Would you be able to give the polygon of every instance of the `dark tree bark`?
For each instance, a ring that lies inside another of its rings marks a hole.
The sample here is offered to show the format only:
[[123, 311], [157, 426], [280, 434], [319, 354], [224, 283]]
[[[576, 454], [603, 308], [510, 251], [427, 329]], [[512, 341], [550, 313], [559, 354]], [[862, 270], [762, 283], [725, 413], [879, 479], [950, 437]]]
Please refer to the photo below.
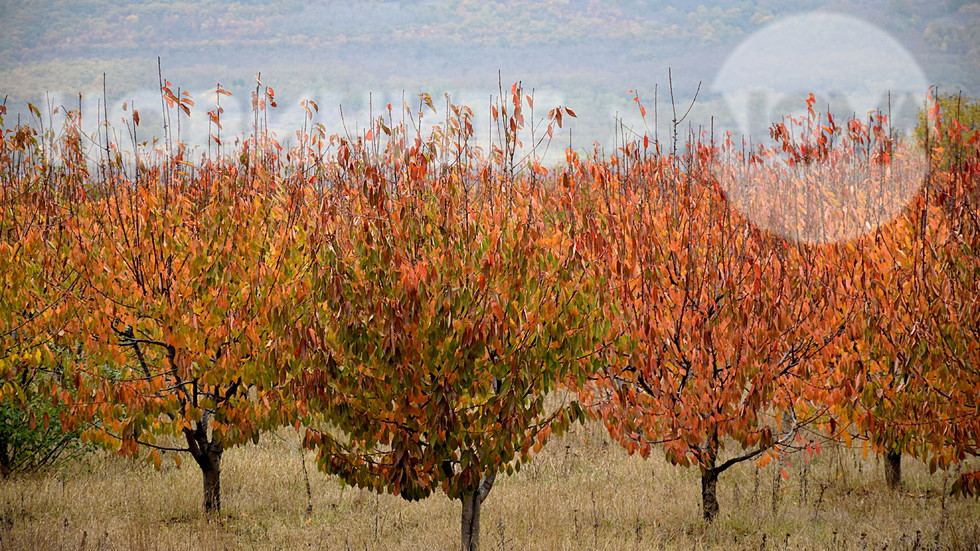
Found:
[[885, 456], [885, 475], [887, 486], [891, 489], [896, 490], [900, 488], [901, 484], [901, 462], [902, 456], [901, 452], [890, 451]]
[[717, 483], [720, 472], [726, 469], [728, 465], [716, 466], [719, 447], [717, 432], [712, 432], [702, 451], [701, 460], [702, 506], [703, 518], [708, 522], [712, 522], [719, 512], [719, 505], [717, 497]]
[[11, 471], [12, 463], [10, 454], [8, 448], [9, 446], [8, 441], [5, 435], [0, 435], [0, 477], [7, 478]]
[[216, 514], [220, 513], [220, 453], [216, 456], [210, 457], [207, 462], [207, 467], [200, 462], [203, 476], [204, 506], [205, 512], [211, 514]]
[[223, 452], [222, 443], [209, 440], [206, 429], [206, 421], [211, 416], [207, 416], [198, 423], [196, 430], [185, 430], [185, 437], [188, 443], [190, 453], [201, 469], [203, 481], [204, 510], [206, 514], [219, 514], [221, 506], [220, 495], [220, 465]]
[[465, 492], [461, 497], [462, 504], [461, 521], [461, 551], [477, 551], [479, 547], [481, 506], [492, 488], [495, 478], [495, 474], [490, 474], [482, 480], [479, 486], [472, 491]]
[[719, 505], [717, 497], [717, 484], [719, 471], [714, 468], [702, 470], [701, 480], [702, 484], [702, 499], [703, 517], [707, 522], [712, 522], [719, 512]]

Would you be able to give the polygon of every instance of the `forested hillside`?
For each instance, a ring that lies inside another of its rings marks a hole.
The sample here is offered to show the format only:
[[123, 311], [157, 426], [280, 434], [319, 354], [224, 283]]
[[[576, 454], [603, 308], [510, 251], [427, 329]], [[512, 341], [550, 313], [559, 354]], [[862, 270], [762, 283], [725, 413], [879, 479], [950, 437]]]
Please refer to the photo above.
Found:
[[[130, 2], [45, 0], [27, 3], [2, 3], [0, 17], [4, 22], [0, 47], [0, 93], [13, 109], [30, 100], [38, 104], [66, 102], [78, 92], [101, 98], [104, 73], [109, 100], [119, 103], [139, 92], [157, 93], [157, 56], [162, 58], [165, 77], [196, 96], [220, 83], [242, 99], [254, 86], [254, 75], [258, 72], [283, 95], [280, 104], [298, 110], [300, 99], [315, 98], [332, 113], [342, 103], [349, 118], [366, 121], [369, 92], [380, 105], [424, 91], [439, 97], [449, 91], [456, 101], [482, 107], [496, 87], [498, 70], [506, 81], [520, 80], [543, 95], [543, 103], [572, 105], [582, 115], [576, 130], [580, 145], [607, 139], [614, 114], [631, 108], [626, 90], [639, 90], [648, 98], [656, 85], [665, 91], [668, 68], [672, 68], [677, 98], [690, 99], [699, 81], [709, 84], [730, 52], [757, 29], [786, 16], [818, 10], [855, 16], [890, 33], [914, 56], [930, 83], [975, 97], [980, 89], [980, 2], [965, 0], [826, 0], [818, 2], [762, 0], [684, 2], [655, 0], [549, 0], [536, 2], [459, 0], [276, 2], [257, 0], [215, 3], [146, 1]], [[710, 115], [720, 115], [709, 86], [705, 86], [690, 120], [706, 124]], [[814, 55], [819, 55], [822, 45], [814, 44]]]

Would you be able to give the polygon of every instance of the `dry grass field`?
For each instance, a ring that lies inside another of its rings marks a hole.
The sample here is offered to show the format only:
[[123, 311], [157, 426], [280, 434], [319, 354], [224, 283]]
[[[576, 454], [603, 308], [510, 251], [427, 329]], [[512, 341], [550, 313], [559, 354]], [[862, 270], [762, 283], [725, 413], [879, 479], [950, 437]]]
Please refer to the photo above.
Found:
[[[812, 549], [980, 549], [980, 500], [943, 497], [955, 473], [929, 475], [922, 463], [906, 460], [904, 489], [897, 493], [884, 488], [882, 462], [853, 449], [827, 448], [807, 466], [801, 457], [791, 458], [789, 481], [781, 478], [778, 464], [760, 470], [750, 463], [723, 473], [720, 484], [721, 514], [712, 526], [700, 520], [698, 471], [673, 467], [657, 455], [647, 460], [629, 456], [619, 446], [610, 443], [600, 425], [589, 425], [555, 440], [517, 476], [499, 479], [483, 508], [482, 547], [487, 550]], [[209, 521], [201, 514], [201, 483], [199, 469], [188, 458], [178, 470], [171, 461], [160, 473], [144, 463], [101, 452], [54, 472], [9, 478], [0, 484], [0, 550], [235, 550], [458, 549], [459, 504], [439, 494], [417, 503], [341, 486], [336, 479], [315, 470], [311, 453], [306, 455], [312, 498], [312, 517], [307, 517], [308, 502], [298, 435], [287, 430], [264, 436], [259, 445], [228, 451], [223, 464], [223, 516]]]

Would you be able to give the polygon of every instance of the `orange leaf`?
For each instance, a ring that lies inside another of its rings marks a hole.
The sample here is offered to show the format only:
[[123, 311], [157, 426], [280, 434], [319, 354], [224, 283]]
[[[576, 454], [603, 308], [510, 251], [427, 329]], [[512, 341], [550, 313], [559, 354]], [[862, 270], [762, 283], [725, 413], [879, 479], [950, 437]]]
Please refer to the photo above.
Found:
[[493, 313], [498, 320], [503, 321], [504, 317], [504, 312], [500, 304], [494, 300], [490, 302], [490, 307]]

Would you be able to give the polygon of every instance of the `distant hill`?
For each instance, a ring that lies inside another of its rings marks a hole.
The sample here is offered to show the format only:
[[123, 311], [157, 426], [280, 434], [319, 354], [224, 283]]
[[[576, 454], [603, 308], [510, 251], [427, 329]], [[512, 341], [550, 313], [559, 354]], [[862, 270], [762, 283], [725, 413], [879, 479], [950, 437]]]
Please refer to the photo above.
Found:
[[[679, 97], [689, 97], [698, 81], [710, 82], [727, 54], [751, 33], [782, 17], [816, 9], [857, 16], [891, 33], [915, 56], [930, 81], [945, 89], [980, 95], [980, 2], [967, 0], [849, 0], [821, 1], [783, 0], [703, 1], [699, 4], [655, 0], [547, 0], [538, 2], [465, 0], [409, 0], [401, 2], [281, 1], [181, 2], [138, 1], [121, 4], [104, 0], [42, 0], [0, 4], [0, 98], [8, 95], [8, 102], [40, 101], [45, 91], [64, 99], [76, 91], [101, 94], [103, 72], [112, 101], [157, 88], [156, 58], [161, 57], [166, 78], [196, 93], [221, 84], [241, 96], [254, 86], [253, 74], [260, 72], [290, 102], [302, 95], [319, 94], [327, 101], [364, 105], [368, 91], [387, 101], [424, 89], [436, 95], [448, 91], [483, 103], [496, 86], [498, 70], [505, 81], [520, 80], [587, 114], [581, 127], [589, 133], [610, 120], [612, 111], [630, 108], [625, 91], [638, 88], [649, 96], [655, 86], [666, 86], [666, 70], [671, 67]], [[711, 106], [710, 90], [702, 94], [703, 107]]]

